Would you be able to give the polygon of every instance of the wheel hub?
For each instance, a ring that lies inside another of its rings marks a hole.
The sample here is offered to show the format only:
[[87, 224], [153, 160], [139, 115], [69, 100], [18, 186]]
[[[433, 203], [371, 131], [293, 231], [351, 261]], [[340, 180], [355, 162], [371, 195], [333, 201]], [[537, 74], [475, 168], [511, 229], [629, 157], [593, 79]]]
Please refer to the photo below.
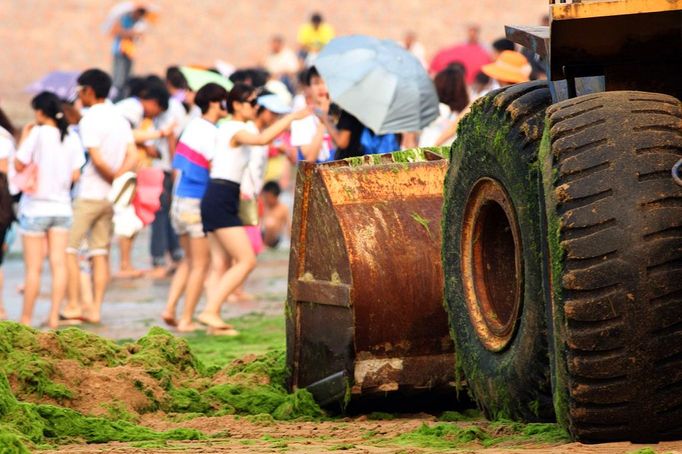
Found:
[[519, 230], [513, 206], [506, 192], [500, 183], [490, 178], [482, 178], [476, 182], [469, 195], [464, 213], [461, 243], [461, 267], [467, 308], [474, 328], [480, 340], [487, 349], [495, 352], [500, 351], [506, 347], [514, 334], [521, 304], [523, 281], [521, 243]]

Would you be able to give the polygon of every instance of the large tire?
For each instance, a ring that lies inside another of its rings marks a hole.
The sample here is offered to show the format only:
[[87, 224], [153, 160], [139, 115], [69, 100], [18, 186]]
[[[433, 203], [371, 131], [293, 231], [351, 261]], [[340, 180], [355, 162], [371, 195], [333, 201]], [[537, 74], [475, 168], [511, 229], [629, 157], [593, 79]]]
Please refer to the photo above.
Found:
[[477, 101], [459, 126], [457, 139], [452, 148], [451, 163], [445, 182], [442, 255], [445, 278], [445, 301], [456, 349], [458, 373], [464, 374], [469, 391], [487, 417], [537, 421], [553, 420], [544, 298], [542, 284], [540, 210], [540, 180], [537, 159], [547, 106], [552, 102], [546, 82], [533, 82], [517, 85], [494, 92]]
[[552, 336], [553, 340], [552, 373], [557, 418], [577, 440], [589, 442], [628, 440], [643, 442], [682, 437], [682, 187], [675, 185], [670, 170], [682, 154], [682, 110], [679, 99], [659, 94], [625, 91], [593, 94], [561, 102], [548, 109], [548, 123], [542, 148], [549, 245], [548, 287], [551, 291]]

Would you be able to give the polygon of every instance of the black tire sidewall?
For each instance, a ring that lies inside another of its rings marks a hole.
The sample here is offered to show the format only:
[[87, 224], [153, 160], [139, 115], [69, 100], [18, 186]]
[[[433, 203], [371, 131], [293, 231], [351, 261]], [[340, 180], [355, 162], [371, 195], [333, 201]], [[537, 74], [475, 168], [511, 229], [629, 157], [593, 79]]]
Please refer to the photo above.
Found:
[[[541, 268], [541, 233], [539, 219], [539, 176], [536, 163], [521, 160], [522, 134], [509, 127], [510, 120], [496, 108], [489, 106], [487, 115], [479, 115], [477, 127], [464, 130], [465, 137], [453, 145], [452, 163], [446, 179], [445, 192], [443, 251], [446, 302], [455, 341], [458, 364], [465, 374], [469, 388], [488, 417], [532, 420], [545, 420], [551, 418], [551, 401], [547, 399], [549, 388], [546, 330], [546, 321]], [[492, 352], [483, 345], [473, 327], [468, 312], [461, 279], [460, 248], [463, 217], [469, 194], [476, 182], [485, 177], [495, 180], [505, 188], [514, 208], [522, 245], [523, 292], [519, 316], [512, 339], [502, 351]]]

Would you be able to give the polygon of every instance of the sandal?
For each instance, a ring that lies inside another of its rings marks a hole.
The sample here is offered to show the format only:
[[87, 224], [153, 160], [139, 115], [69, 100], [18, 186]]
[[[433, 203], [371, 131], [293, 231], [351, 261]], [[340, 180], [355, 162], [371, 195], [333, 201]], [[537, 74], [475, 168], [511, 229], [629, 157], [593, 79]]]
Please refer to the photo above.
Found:
[[208, 328], [219, 329], [217, 330], [224, 329], [233, 329], [233, 326], [225, 323], [224, 321], [220, 320], [220, 324], [215, 323], [215, 321], [210, 319], [206, 317], [202, 314], [197, 316], [197, 321], [203, 325], [207, 326]]
[[82, 324], [85, 320], [82, 316], [70, 317], [68, 317], [60, 313], [59, 316], [59, 320], [58, 324], [60, 325], [73, 326]]

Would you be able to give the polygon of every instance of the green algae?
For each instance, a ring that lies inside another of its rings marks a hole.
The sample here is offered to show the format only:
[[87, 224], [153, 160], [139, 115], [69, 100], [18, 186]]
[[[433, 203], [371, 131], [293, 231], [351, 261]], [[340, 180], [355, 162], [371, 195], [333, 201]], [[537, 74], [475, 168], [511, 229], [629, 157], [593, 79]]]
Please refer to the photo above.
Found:
[[132, 356], [126, 361], [128, 365], [140, 365], [167, 390], [170, 386], [173, 378], [187, 374], [205, 376], [206, 372], [204, 365], [200, 362], [192, 352], [187, 341], [181, 338], [177, 338], [163, 328], [153, 327], [148, 334], [140, 339], [134, 344], [127, 346]]
[[0, 426], [0, 454], [29, 454], [30, 452], [24, 444], [19, 436], [10, 432], [4, 430]]
[[259, 314], [251, 314], [229, 321], [241, 334], [235, 337], [213, 336], [200, 332], [189, 335], [185, 338], [194, 354], [209, 368], [220, 369], [235, 360], [248, 355], [263, 355], [276, 350], [283, 350], [285, 346], [285, 328], [284, 317], [276, 316], [266, 316]]
[[277, 420], [291, 420], [303, 417], [312, 418], [321, 418], [324, 414], [308, 391], [302, 389], [288, 395], [283, 388], [268, 385], [248, 386], [229, 384], [223, 384], [212, 387], [206, 391], [205, 396], [217, 403], [224, 409], [233, 409], [235, 414], [248, 414], [253, 415], [267, 413]]
[[550, 262], [549, 266], [550, 274], [548, 281], [551, 287], [549, 309], [553, 325], [551, 329], [552, 335], [550, 341], [554, 343], [550, 347], [552, 369], [553, 401], [557, 422], [566, 429], [570, 427], [569, 418], [569, 396], [565, 352], [561, 339], [566, 339], [563, 329], [564, 323], [563, 311], [558, 309], [557, 305], [562, 301], [562, 279], [565, 253], [561, 243], [561, 223], [556, 210], [557, 202], [554, 190], [557, 176], [553, 163], [550, 132], [551, 128], [549, 118], [546, 118], [544, 131], [539, 152], [539, 162], [541, 169], [547, 227], [547, 244]]
[[[164, 410], [172, 415], [190, 417], [232, 414], [251, 415], [264, 421], [310, 419], [320, 419], [324, 414], [311, 395], [303, 389], [289, 395], [285, 387], [287, 373], [284, 350], [283, 319], [279, 317], [248, 316], [234, 321], [243, 334], [237, 339], [194, 335], [185, 339], [175, 337], [163, 329], [153, 327], [147, 335], [136, 342], [120, 345], [76, 329], [55, 333], [41, 333], [14, 323], [0, 323], [0, 402], [0, 434], [8, 446], [17, 445], [16, 452], [26, 452], [26, 448], [72, 442], [100, 443], [109, 441], [162, 443], [167, 440], [190, 440], [204, 438], [202, 432], [182, 430], [158, 432], [136, 425], [140, 413]], [[42, 395], [50, 397], [45, 390], [55, 383], [55, 363], [61, 360], [77, 361], [84, 369], [125, 366], [146, 373], [158, 386], [153, 390], [148, 383], [135, 379], [132, 384], [149, 398], [149, 407], [132, 411], [122, 402], [112, 401], [99, 405], [107, 411], [104, 417], [87, 416], [74, 410], [52, 405], [22, 402], [30, 394], [34, 403]], [[12, 358], [23, 366], [33, 368], [23, 376], [20, 369], [7, 363], [6, 358]], [[251, 355], [236, 361], [245, 351], [258, 352], [261, 356]], [[5, 371], [9, 371], [16, 393], [12, 391]]]
[[516, 446], [530, 443], [543, 444], [557, 444], [569, 441], [568, 434], [556, 424], [531, 423], [527, 424], [504, 421], [497, 421], [489, 424], [473, 425], [464, 426], [456, 424], [438, 423], [430, 425], [425, 423], [416, 430], [400, 435], [392, 439], [382, 441], [382, 444], [391, 444], [415, 446], [426, 448], [449, 449], [465, 448], [469, 445], [487, 447], [503, 444], [507, 446]]
[[467, 409], [461, 412], [455, 411], [446, 411], [442, 413], [438, 420], [442, 422], [452, 422], [471, 421], [481, 419], [484, 417], [479, 410], [473, 409]]
[[108, 404], [104, 404], [100, 405], [106, 410], [106, 418], [113, 421], [123, 421], [133, 423], [138, 423], [140, 419], [138, 415], [131, 412], [127, 410], [126, 406], [121, 402], [113, 402]]
[[432, 237], [432, 234], [430, 228], [430, 223], [431, 221], [425, 218], [418, 213], [414, 212], [410, 214], [413, 220], [424, 228], [430, 238]]
[[99, 365], [105, 365], [111, 367], [122, 364], [126, 357], [126, 352], [122, 347], [111, 341], [84, 330], [77, 328], [67, 328], [53, 333], [66, 358], [74, 359], [84, 366]]
[[367, 419], [370, 420], [393, 420], [396, 418], [393, 414], [385, 412], [381, 412], [377, 411], [378, 412], [372, 412], [367, 415]]
[[372, 166], [396, 163], [404, 164], [427, 161], [426, 153], [430, 152], [449, 160], [450, 151], [450, 147], [426, 147], [424, 148], [417, 148], [395, 151], [391, 153], [380, 155], [370, 155], [346, 158], [344, 160], [348, 163], [349, 167]]

